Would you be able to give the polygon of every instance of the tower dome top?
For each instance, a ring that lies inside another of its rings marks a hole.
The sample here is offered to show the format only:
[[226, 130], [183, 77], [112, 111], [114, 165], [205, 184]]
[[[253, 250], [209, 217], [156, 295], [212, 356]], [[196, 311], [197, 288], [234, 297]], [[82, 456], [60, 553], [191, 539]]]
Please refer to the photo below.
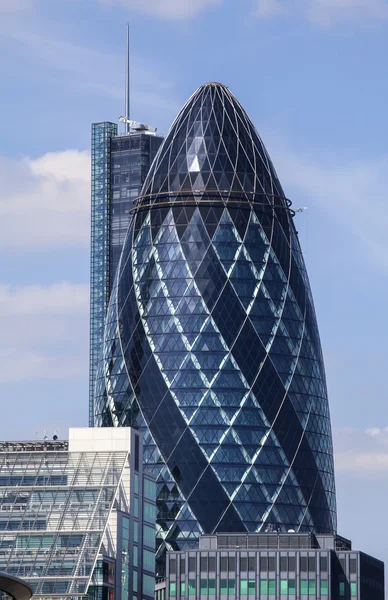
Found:
[[272, 203], [273, 198], [279, 198], [283, 202], [284, 194], [269, 156], [254, 125], [237, 99], [225, 84], [210, 81], [198, 88], [180, 111], [161, 146], [144, 184], [141, 196], [152, 197], [157, 202], [156, 196], [168, 194], [213, 193], [226, 195], [229, 199], [234, 195], [243, 196], [249, 200]]

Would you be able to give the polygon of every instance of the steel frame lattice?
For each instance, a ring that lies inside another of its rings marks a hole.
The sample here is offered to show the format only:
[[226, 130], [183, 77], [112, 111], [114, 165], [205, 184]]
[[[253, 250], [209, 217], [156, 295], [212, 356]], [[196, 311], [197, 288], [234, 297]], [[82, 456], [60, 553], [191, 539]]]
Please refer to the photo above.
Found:
[[35, 597], [78, 597], [86, 594], [101, 546], [104, 534], [128, 456], [128, 452], [101, 452], [27, 451], [23, 452], [0, 452], [0, 562], [2, 570], [26, 580], [33, 588]]
[[333, 533], [337, 526], [331, 430], [323, 359], [311, 292], [291, 209], [261, 139], [241, 105], [225, 86], [210, 83], [198, 89], [179, 113], [152, 166], [138, 202], [122, 254], [105, 326], [104, 357], [99, 366], [96, 388], [96, 424], [103, 426], [134, 426], [144, 430], [144, 459], [158, 481], [158, 503], [159, 555], [166, 548], [194, 548], [199, 534], [217, 531], [303, 530]]

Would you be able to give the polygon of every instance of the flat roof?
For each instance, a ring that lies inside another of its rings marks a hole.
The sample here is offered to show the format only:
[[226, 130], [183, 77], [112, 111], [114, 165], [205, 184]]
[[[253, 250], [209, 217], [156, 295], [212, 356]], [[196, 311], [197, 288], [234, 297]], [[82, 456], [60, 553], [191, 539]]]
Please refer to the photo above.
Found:
[[68, 451], [68, 440], [48, 440], [18, 441], [0, 441], [0, 452], [21, 452], [23, 451], [30, 452], [37, 451], [35, 452], [56, 451]]

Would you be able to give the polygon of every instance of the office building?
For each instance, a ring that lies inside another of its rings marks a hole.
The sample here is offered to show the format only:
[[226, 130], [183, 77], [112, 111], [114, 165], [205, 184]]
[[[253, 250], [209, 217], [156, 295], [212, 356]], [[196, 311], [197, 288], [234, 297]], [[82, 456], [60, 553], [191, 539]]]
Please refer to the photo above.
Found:
[[117, 123], [103, 122], [92, 124], [92, 192], [91, 215], [91, 289], [90, 312], [90, 360], [89, 383], [89, 423], [92, 427], [94, 423], [93, 397], [97, 363], [101, 353], [105, 319], [112, 287], [123, 244], [130, 221], [134, 201], [139, 194], [149, 169], [163, 138], [141, 127], [136, 131], [127, 131], [119, 136]]
[[273, 600], [384, 600], [384, 563], [361, 552], [352, 550], [351, 542], [337, 535], [288, 532], [284, 533], [252, 534], [220, 534], [213, 536], [201, 536], [198, 550], [168, 553], [166, 591], [167, 600]]
[[143, 472], [142, 442], [140, 434], [129, 428], [115, 429], [80, 428], [69, 430], [69, 441], [0, 442], [0, 569], [9, 575], [22, 578], [34, 590], [34, 598], [50, 599], [127, 600], [150, 600], [154, 598], [155, 578], [155, 481]]
[[194, 548], [201, 533], [266, 531], [273, 529], [334, 533], [336, 529], [336, 508], [331, 429], [322, 351], [310, 287], [294, 221], [295, 215], [257, 131], [235, 96], [223, 84], [209, 83], [198, 89], [179, 113], [159, 151], [136, 202], [133, 225], [126, 240], [107, 315], [103, 357], [99, 365], [95, 396], [96, 424], [103, 427], [133, 426], [143, 432], [145, 465], [157, 481], [158, 574], [163, 572], [163, 554], [167, 549], [182, 550]]

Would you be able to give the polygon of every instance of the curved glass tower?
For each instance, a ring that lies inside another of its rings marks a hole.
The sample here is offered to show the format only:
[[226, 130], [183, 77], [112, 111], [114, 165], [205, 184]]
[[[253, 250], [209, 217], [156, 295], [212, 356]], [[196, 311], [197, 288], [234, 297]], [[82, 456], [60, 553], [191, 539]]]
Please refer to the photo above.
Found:
[[234, 95], [224, 85], [209, 83], [198, 89], [179, 113], [157, 155], [136, 205], [117, 274], [105, 328], [104, 355], [100, 365], [96, 388], [96, 423], [101, 426], [136, 426], [144, 431], [146, 462], [158, 481], [158, 533], [161, 547], [184, 549], [194, 545], [199, 533], [280, 530], [296, 529], [332, 533], [337, 527], [331, 430], [323, 359], [311, 291], [294, 223], [292, 210], [257, 131]]

